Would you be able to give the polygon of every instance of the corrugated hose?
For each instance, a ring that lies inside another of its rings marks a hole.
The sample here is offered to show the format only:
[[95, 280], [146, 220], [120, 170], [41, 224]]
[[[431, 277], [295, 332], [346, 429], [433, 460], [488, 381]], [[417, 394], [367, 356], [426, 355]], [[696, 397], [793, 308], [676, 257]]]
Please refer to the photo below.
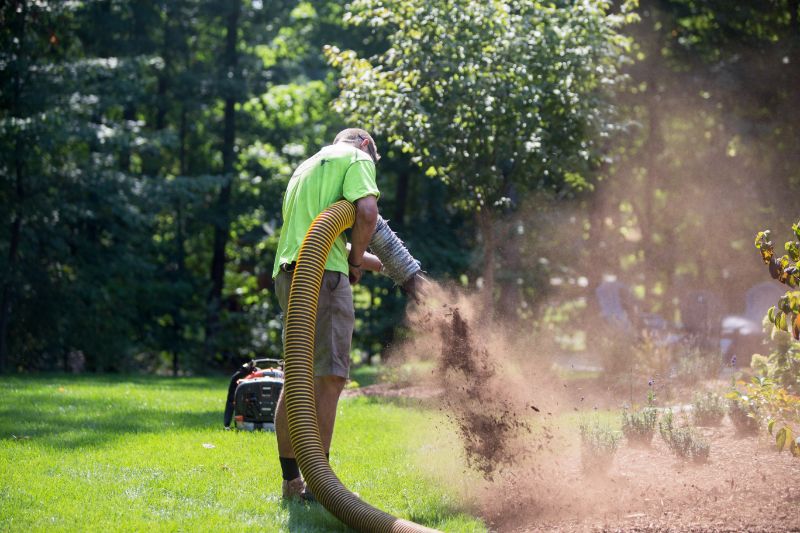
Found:
[[[363, 532], [388, 532], [407, 533], [436, 531], [412, 522], [395, 517], [371, 506], [357, 497], [344, 486], [332, 470], [325, 456], [317, 422], [313, 368], [314, 341], [318, 296], [328, 254], [336, 238], [355, 222], [355, 206], [350, 202], [343, 200], [334, 204], [318, 215], [311, 225], [302, 244], [293, 276], [287, 308], [285, 342], [285, 397], [290, 439], [301, 471], [308, 485], [318, 501], [330, 512], [348, 526]], [[395, 275], [401, 276], [403, 271], [413, 270], [407, 259], [404, 267], [389, 266]], [[419, 271], [419, 265], [414, 261], [414, 273]]]

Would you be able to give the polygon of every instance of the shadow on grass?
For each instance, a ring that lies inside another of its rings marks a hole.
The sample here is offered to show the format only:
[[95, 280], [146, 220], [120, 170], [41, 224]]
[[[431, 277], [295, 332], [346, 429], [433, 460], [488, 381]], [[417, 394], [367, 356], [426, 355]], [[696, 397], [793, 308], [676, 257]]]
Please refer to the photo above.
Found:
[[[128, 434], [145, 433], [159, 433], [184, 430], [221, 428], [222, 411], [187, 409], [187, 401], [180, 401], [178, 405], [170, 404], [169, 397], [163, 398], [158, 394], [170, 390], [181, 391], [181, 385], [166, 378], [98, 377], [56, 375], [47, 377], [37, 376], [33, 379], [11, 378], [0, 381], [0, 439], [23, 439], [32, 444], [70, 449], [104, 445]], [[192, 388], [219, 389], [221, 406], [225, 391], [215, 383], [201, 379], [201, 383], [187, 383]], [[124, 397], [124, 390], [115, 385], [129, 384], [145, 390], [147, 394]], [[85, 386], [90, 388], [72, 394], [61, 394], [57, 388], [62, 386], [72, 390]]]
[[292, 532], [313, 533], [334, 532], [332, 531], [345, 532], [350, 532], [355, 531], [344, 524], [328, 511], [319, 503], [312, 503], [292, 502], [282, 501], [282, 507], [288, 511], [289, 517], [287, 525], [287, 529]]
[[130, 384], [170, 390], [216, 388], [222, 386], [226, 388], [230, 377], [224, 376], [182, 377], [153, 376], [134, 374], [81, 374], [77, 375], [62, 373], [38, 373], [36, 374], [0, 377], [0, 391], [11, 388], [20, 387], [55, 385], [85, 385], [94, 386]]
[[[327, 532], [351, 532], [355, 530], [345, 525], [319, 503], [310, 504], [298, 502], [287, 502], [283, 501], [281, 506], [289, 512], [289, 519], [287, 525], [289, 531], [306, 533]], [[450, 519], [465, 515], [466, 509], [446, 505], [426, 512], [414, 514], [408, 520], [433, 529], [437, 525]]]

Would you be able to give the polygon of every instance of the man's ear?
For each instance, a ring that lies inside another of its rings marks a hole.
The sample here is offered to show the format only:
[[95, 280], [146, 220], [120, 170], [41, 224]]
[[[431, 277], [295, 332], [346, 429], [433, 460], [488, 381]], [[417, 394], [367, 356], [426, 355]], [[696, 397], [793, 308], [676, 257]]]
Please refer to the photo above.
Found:
[[369, 143], [369, 139], [363, 139], [363, 140], [360, 145], [361, 150], [362, 149], [366, 149], [368, 147]]

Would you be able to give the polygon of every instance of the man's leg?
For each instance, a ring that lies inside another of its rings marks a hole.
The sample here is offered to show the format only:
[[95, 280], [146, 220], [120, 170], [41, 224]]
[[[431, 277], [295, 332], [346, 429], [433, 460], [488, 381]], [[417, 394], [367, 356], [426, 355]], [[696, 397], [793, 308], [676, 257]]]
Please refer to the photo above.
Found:
[[[349, 370], [349, 352], [353, 329], [354, 317], [352, 294], [347, 276], [337, 272], [325, 271], [319, 296], [315, 337], [315, 359], [314, 363], [316, 411], [324, 453], [329, 454], [339, 397], [344, 387]], [[307, 496], [300, 476], [288, 433], [288, 420], [283, 392], [276, 408], [276, 434], [284, 481], [284, 497]], [[276, 289], [282, 309], [286, 309], [291, 278], [287, 277], [283, 279], [276, 279]]]
[[[326, 454], [330, 452], [331, 443], [339, 397], [346, 383], [345, 379], [335, 375], [315, 377], [315, 393], [317, 417], [324, 450]], [[283, 390], [276, 408], [275, 426], [279, 453], [280, 457], [289, 458], [295, 457], [290, 441], [288, 429], [288, 420], [286, 413]]]
[[[283, 480], [282, 485], [282, 494], [284, 498], [303, 498], [305, 494], [305, 485], [301, 477], [300, 473], [291, 444], [288, 429], [288, 421], [283, 391], [282, 390], [276, 407], [275, 418], [275, 429]], [[281, 271], [275, 279], [275, 290], [280, 307], [285, 313], [288, 307], [288, 299], [291, 283], [291, 274]]]
[[288, 427], [288, 420], [286, 412], [284, 397], [284, 391], [282, 390], [276, 407], [275, 422], [275, 428], [279, 454], [280, 457], [291, 458], [295, 457], [290, 441]]
[[[308, 493], [304, 483], [301, 478], [289, 437], [288, 426], [283, 390], [276, 408], [275, 426], [280, 460], [284, 479], [282, 493], [285, 498], [307, 498]], [[338, 375], [315, 377], [315, 389], [316, 411], [324, 452], [329, 455], [339, 397], [344, 387], [346, 380]]]
[[315, 390], [316, 408], [318, 421], [324, 452], [329, 455], [336, 415], [338, 400], [346, 382], [345, 378], [333, 375], [321, 376], [315, 378]]

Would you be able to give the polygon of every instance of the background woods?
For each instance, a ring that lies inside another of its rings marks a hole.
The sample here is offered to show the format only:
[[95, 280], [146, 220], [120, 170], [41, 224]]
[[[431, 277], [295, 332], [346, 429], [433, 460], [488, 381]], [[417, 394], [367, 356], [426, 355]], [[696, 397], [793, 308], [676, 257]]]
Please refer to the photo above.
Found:
[[[281, 194], [295, 165], [329, 141], [345, 125], [361, 124], [376, 131], [384, 158], [379, 165], [381, 209], [432, 277], [482, 290], [488, 307], [510, 321], [520, 321], [558, 351], [586, 351], [608, 309], [597, 298], [599, 288], [615, 282], [628, 311], [675, 328], [690, 326], [688, 305], [703, 293], [719, 316], [745, 311], [745, 291], [765, 277], [751, 241], [757, 229], [788, 228], [795, 219], [800, 173], [800, 29], [797, 1], [735, 2], [682, 0], [626, 2], [408, 2], [361, 0], [352, 3], [242, 0], [103, 1], [72, 2], [8, 0], [0, 8], [0, 370], [32, 369], [189, 372], [226, 370], [250, 356], [280, 353], [280, 320], [269, 277], [280, 224]], [[368, 276], [355, 293], [358, 317], [355, 350], [363, 359], [379, 355], [399, 332], [405, 300], [387, 279]]]

